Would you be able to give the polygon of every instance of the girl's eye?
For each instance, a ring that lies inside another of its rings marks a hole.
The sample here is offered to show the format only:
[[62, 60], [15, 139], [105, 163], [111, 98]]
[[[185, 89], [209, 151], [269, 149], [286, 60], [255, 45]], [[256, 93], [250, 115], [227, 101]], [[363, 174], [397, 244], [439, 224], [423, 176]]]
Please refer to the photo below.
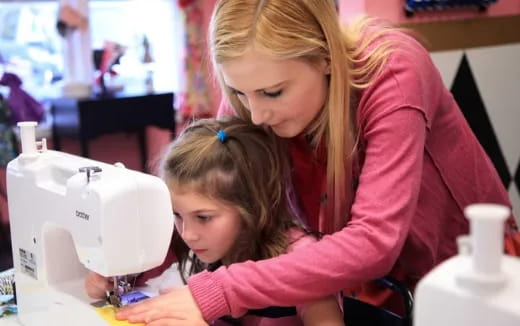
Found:
[[211, 218], [210, 216], [198, 215], [197, 216], [198, 220], [203, 223], [207, 223], [208, 222], [212, 219]]
[[264, 96], [271, 97], [269, 98], [274, 98], [278, 97], [282, 94], [282, 90], [278, 90], [280, 91], [273, 92], [269, 92], [263, 91]]
[[182, 218], [180, 214], [176, 212], [173, 212], [175, 220], [176, 219], [182, 220]]

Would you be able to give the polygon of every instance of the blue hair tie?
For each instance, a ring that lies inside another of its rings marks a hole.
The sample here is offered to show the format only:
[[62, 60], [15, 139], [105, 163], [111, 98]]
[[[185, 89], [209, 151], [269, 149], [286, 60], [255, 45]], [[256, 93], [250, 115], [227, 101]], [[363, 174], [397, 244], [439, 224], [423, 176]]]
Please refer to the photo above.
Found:
[[223, 144], [227, 141], [228, 138], [226, 133], [224, 132], [226, 131], [220, 130], [217, 132], [217, 136], [220, 142]]

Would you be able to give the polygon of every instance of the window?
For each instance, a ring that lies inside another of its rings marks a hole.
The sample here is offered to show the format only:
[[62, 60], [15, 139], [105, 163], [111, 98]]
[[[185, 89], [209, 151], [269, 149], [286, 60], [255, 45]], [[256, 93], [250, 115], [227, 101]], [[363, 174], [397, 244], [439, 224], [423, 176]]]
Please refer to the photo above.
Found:
[[[90, 26], [92, 49], [102, 49], [105, 41], [114, 41], [125, 47], [126, 51], [114, 69], [118, 74], [118, 82], [124, 85], [126, 90], [142, 89], [147, 70], [152, 69], [154, 73], [154, 88], [158, 91], [180, 91], [182, 87], [182, 77], [184, 49], [183, 12], [178, 8], [176, 0], [89, 0]], [[56, 24], [59, 1], [47, 1], [2, 1], [0, 8], [0, 53], [2, 65], [0, 72], [7, 71], [18, 74], [23, 80], [25, 89], [37, 98], [58, 94], [63, 78], [63, 66], [62, 39], [57, 32]], [[142, 63], [143, 51], [143, 41], [145, 37], [149, 40], [153, 62], [146, 65]]]
[[60, 40], [56, 34], [55, 29], [57, 2], [23, 3], [7, 2], [1, 4], [0, 11], [0, 32], [0, 58], [3, 68], [0, 72], [7, 71], [15, 73], [23, 80], [25, 89], [32, 90], [48, 86], [61, 79], [63, 71]]

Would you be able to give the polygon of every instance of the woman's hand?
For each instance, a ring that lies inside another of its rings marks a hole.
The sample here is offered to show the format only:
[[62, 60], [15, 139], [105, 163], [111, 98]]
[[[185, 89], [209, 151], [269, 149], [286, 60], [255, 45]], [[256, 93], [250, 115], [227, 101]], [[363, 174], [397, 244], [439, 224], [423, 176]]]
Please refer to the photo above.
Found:
[[88, 296], [94, 299], [104, 299], [106, 296], [106, 291], [110, 289], [110, 285], [108, 279], [96, 273], [91, 271], [88, 275], [85, 280], [85, 288], [87, 292]]
[[188, 286], [173, 287], [165, 291], [161, 291], [161, 295], [121, 308], [116, 315], [116, 318], [120, 320], [127, 320], [133, 323], [145, 323], [150, 326], [169, 325], [207, 325], [202, 316], [201, 312], [189, 290]]
[[186, 319], [177, 319], [168, 318], [164, 319], [160, 319], [146, 324], [146, 326], [208, 326], [208, 325], [205, 321], [201, 320], [192, 320], [188, 318]]

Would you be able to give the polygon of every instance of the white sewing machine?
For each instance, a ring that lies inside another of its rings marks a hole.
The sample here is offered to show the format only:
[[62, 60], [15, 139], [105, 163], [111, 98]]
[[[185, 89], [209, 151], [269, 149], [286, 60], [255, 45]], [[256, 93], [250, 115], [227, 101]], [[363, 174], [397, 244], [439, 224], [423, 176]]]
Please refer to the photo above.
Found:
[[459, 254], [449, 259], [435, 268], [418, 283], [415, 293], [414, 326], [452, 326], [486, 326], [490, 325], [511, 326], [520, 326], [520, 259], [503, 254], [503, 239], [504, 223], [510, 212], [507, 207], [490, 204], [476, 204], [468, 206], [465, 210], [465, 214], [470, 220], [470, 227], [471, 231], [469, 236], [459, 238]]
[[47, 149], [44, 140], [38, 149], [34, 134], [35, 122], [20, 123], [22, 153], [7, 165], [7, 177], [8, 203], [11, 228], [19, 322], [27, 326], [54, 325], [109, 325], [98, 314], [90, 304], [95, 300], [88, 298], [84, 286], [85, 275], [91, 270], [108, 277], [138, 273], [162, 264], [168, 249], [173, 229], [173, 217], [169, 193], [165, 184], [157, 177], [126, 169], [120, 164], [111, 165]]

